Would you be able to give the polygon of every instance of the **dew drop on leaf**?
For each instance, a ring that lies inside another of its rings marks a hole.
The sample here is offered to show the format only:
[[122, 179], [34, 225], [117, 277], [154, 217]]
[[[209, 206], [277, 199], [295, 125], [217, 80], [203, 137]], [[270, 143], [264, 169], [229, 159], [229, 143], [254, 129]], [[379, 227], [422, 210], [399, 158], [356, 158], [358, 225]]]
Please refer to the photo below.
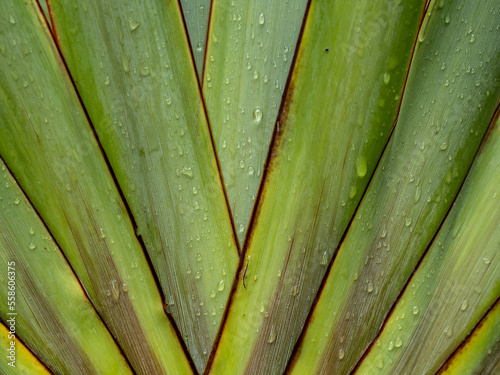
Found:
[[224, 280], [221, 280], [218, 285], [217, 289], [220, 291], [223, 291], [225, 287], [225, 285]]
[[131, 31], [133, 31], [137, 29], [140, 25], [139, 22], [138, 22], [131, 17], [129, 17], [129, 27]]
[[345, 354], [344, 350], [341, 348], [338, 353], [338, 357], [340, 361], [341, 360], [344, 358]]
[[262, 119], [263, 115], [263, 114], [262, 110], [258, 107], [256, 107], [253, 112], [253, 116], [257, 123], [260, 123]]
[[271, 328], [268, 338], [267, 342], [270, 344], [271, 344], [275, 341], [276, 337], [276, 333], [274, 325], [272, 325]]
[[260, 25], [263, 25], [265, 22], [265, 16], [262, 12], [259, 16], [259, 19], [258, 20]]

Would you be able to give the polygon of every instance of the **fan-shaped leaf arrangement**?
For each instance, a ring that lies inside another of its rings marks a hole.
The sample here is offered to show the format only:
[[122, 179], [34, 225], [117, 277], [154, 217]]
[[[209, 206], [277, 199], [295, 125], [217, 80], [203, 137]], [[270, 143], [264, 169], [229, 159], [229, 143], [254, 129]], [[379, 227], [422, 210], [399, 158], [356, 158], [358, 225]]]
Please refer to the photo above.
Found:
[[333, 0], [130, 1], [0, 0], [0, 229], [2, 350], [1, 372], [7, 374], [461, 374], [496, 374], [500, 367], [498, 308], [500, 287], [500, 125], [497, 119], [500, 94], [500, 4], [496, 1], [428, 0], [383, 0], [348, 2]]

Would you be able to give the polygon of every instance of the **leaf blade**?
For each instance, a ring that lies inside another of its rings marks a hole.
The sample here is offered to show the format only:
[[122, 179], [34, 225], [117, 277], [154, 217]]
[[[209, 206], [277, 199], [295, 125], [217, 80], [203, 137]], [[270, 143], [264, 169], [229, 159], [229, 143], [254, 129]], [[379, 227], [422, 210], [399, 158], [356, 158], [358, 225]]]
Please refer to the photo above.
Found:
[[[174, 318], [199, 371], [203, 371], [220, 323], [238, 261], [238, 253], [203, 106], [178, 3], [155, 0], [132, 4], [122, 4], [93, 1], [76, 9], [63, 0], [51, 3], [59, 43], [82, 99], [137, 224], [137, 234], [142, 237], [166, 299], [168, 311]], [[100, 64], [93, 64], [97, 55]]]
[[[292, 373], [298, 373], [306, 366], [315, 366], [315, 371], [351, 371], [375, 335], [385, 317], [435, 233], [460, 188], [494, 112], [500, 92], [498, 65], [492, 63], [498, 59], [498, 49], [494, 35], [484, 33], [496, 33], [494, 17], [489, 13], [492, 2], [482, 8], [457, 2], [435, 2], [430, 5], [419, 36], [419, 43], [412, 63], [397, 125], [383, 157], [336, 258], [292, 367]], [[471, 30], [484, 30], [483, 41], [478, 45], [471, 41], [469, 26], [463, 27], [461, 19], [468, 19]], [[321, 358], [312, 364], [306, 358], [314, 352]], [[459, 95], [468, 92], [465, 103]]]
[[[500, 296], [500, 263], [498, 259], [498, 243], [500, 239], [500, 209], [497, 201], [500, 196], [500, 127], [498, 123], [481, 150], [454, 205], [419, 268], [410, 281], [409, 286], [402, 295], [373, 348], [363, 361], [357, 373], [362, 374], [370, 374], [376, 371], [376, 364], [385, 363], [379, 373], [403, 373], [407, 371], [425, 374], [436, 372], [460, 343], [464, 340], [481, 318]], [[390, 341], [398, 343], [398, 348], [387, 352]], [[406, 314], [410, 319], [401, 319]]]
[[[401, 6], [383, 1], [349, 3], [335, 2], [312, 2], [283, 112], [265, 183], [245, 257], [245, 275], [241, 274], [212, 369], [213, 373], [280, 373], [284, 370], [330, 260], [369, 180], [394, 123], [399, 104], [396, 94], [401, 94], [423, 5], [420, 1], [406, 2]], [[392, 79], [385, 84], [384, 77], [389, 68]], [[389, 25], [400, 31], [388, 33]], [[380, 22], [381, 14], [385, 14], [383, 26]], [[370, 64], [370, 70], [365, 72], [365, 64]], [[349, 22], [356, 22], [356, 26], [349, 27]], [[385, 103], [379, 107], [379, 100]]]
[[[165, 373], [170, 368], [179, 373], [191, 373], [191, 369], [172, 326], [163, 311], [162, 302], [142, 249], [135, 235], [132, 224], [69, 78], [37, 5], [33, 2], [8, 2], [6, 8], [10, 18], [2, 17], [1, 40], [13, 40], [13, 46], [3, 50], [0, 56], [0, 80], [2, 84], [0, 90], [0, 118], [3, 124], [0, 128], [0, 154], [61, 247], [86, 290], [95, 307], [126, 354], [135, 371], [142, 373]], [[127, 293], [117, 288], [123, 283], [128, 285]]]
[[0, 168], [3, 172], [0, 194], [2, 201], [0, 213], [0, 257], [2, 264], [9, 265], [2, 273], [1, 279], [13, 287], [13, 300], [7, 294], [7, 289], [2, 290], [2, 300], [11, 301], [15, 304], [2, 304], [0, 311], [2, 320], [12, 325], [16, 334], [23, 339], [52, 370], [58, 373], [87, 374], [91, 373], [114, 374], [119, 373], [128, 374], [132, 373], [115, 342], [87, 299], [78, 281], [38, 216], [34, 211], [13, 178], [0, 160]]
[[206, 64], [203, 82], [203, 91], [217, 152], [239, 242], [243, 244], [258, 190], [286, 82], [295, 51], [295, 45], [298, 38], [307, 4], [307, 0], [297, 0], [282, 2], [236, 0], [231, 2], [214, 0], [207, 50]]

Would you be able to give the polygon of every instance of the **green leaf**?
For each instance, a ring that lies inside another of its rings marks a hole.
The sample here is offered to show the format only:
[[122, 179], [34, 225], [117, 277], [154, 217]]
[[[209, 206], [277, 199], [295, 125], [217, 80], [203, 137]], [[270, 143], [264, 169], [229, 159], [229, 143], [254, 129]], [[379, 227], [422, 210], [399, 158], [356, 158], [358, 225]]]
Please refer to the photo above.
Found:
[[203, 67], [205, 54], [207, 33], [207, 29], [211, 4], [211, 0], [180, 0], [184, 17], [190, 40], [193, 56], [194, 58], [199, 79], [201, 80], [203, 72]]
[[460, 347], [446, 364], [443, 370], [439, 374], [448, 375], [463, 375], [474, 374], [491, 375], [498, 374], [500, 370], [500, 350], [499, 346], [500, 340], [500, 304], [498, 300], [493, 308], [480, 323], [479, 327], [474, 330], [467, 340], [464, 345]]
[[307, 4], [307, 0], [275, 1], [259, 0], [250, 1], [244, 0], [222, 1], [214, 0], [207, 51], [205, 74], [203, 78], [203, 91], [227, 193], [239, 241], [243, 244], [258, 190], [285, 86]]
[[291, 374], [300, 374], [307, 368], [309, 373], [346, 373], [351, 370], [372, 340], [440, 225], [462, 184], [492, 117], [500, 95], [500, 64], [500, 31], [495, 11], [500, 11], [497, 2], [492, 0], [484, 8], [458, 1], [431, 2], [419, 34], [419, 44], [415, 53], [407, 83], [396, 128], [334, 262], [292, 366]]
[[10, 355], [10, 346], [12, 341], [9, 335], [10, 329], [3, 324], [0, 324], [0, 343], [1, 347], [6, 349], [6, 357], [0, 363], [0, 369], [4, 374], [21, 375], [52, 375], [50, 371], [37, 359], [21, 341], [17, 340], [15, 342], [15, 362], [11, 362], [9, 357]]
[[0, 181], [0, 260], [3, 265], [0, 280], [6, 287], [1, 289], [0, 298], [7, 303], [0, 304], [0, 315], [2, 320], [35, 351], [48, 367], [57, 373], [86, 374], [96, 373], [105, 374], [128, 374], [132, 373], [110, 334], [86, 297], [77, 279], [45, 227], [2, 162], [0, 160], [0, 169], [3, 175]]
[[54, 0], [51, 4], [59, 43], [82, 99], [137, 224], [137, 234], [142, 237], [164, 293], [169, 312], [173, 316], [199, 371], [203, 371], [218, 330], [238, 262], [238, 253], [197, 82], [182, 24], [181, 14], [177, 2], [150, 0], [137, 3], [91, 1], [76, 7], [70, 6], [68, 1]]
[[68, 76], [37, 4], [33, 2], [9, 1], [4, 7], [4, 14], [0, 19], [0, 40], [10, 42], [0, 52], [0, 123], [0, 154], [38, 212], [68, 259], [96, 309], [124, 352], [136, 372], [145, 374], [174, 372], [180, 374], [192, 372], [175, 332], [163, 310], [160, 296], [142, 249], [136, 237], [130, 219]]
[[400, 5], [383, 1], [344, 2], [340, 1], [312, 2], [308, 17], [275, 142], [253, 229], [249, 237], [245, 262], [229, 313], [212, 369], [213, 373], [282, 373], [303, 326], [330, 260], [363, 193], [394, 124], [423, 6], [422, 1], [408, 1]]
[[47, 0], [38, 0], [38, 4], [39, 4], [47, 21], [49, 25], [49, 27], [52, 27], [51, 23], [50, 14], [47, 2]]
[[455, 203], [421, 264], [391, 314], [381, 334], [357, 371], [358, 374], [400, 374], [405, 373], [434, 374], [446, 360], [500, 295], [500, 263], [494, 260], [499, 255], [500, 230], [500, 122], [480, 152]]

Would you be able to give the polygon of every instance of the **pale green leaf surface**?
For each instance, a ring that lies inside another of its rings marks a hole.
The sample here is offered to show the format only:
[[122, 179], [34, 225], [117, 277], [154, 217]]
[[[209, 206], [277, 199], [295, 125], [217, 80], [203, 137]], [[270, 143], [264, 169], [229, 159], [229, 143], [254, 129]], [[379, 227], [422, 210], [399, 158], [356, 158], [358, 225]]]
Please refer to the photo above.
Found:
[[[483, 315], [500, 296], [500, 137], [500, 126], [496, 126], [473, 166], [457, 199], [422, 263], [412, 278], [371, 350], [358, 369], [357, 374], [434, 374], [471, 331]], [[494, 343], [500, 337], [492, 331], [487, 336], [491, 335]]]
[[[15, 348], [16, 358], [14, 363], [9, 362], [9, 353], [12, 340], [9, 334], [9, 329], [2, 323], [0, 326], [0, 342], [1, 348], [5, 348], [6, 358], [2, 358], [0, 362], [0, 371], [5, 374], [16, 375], [53, 375], [29, 350], [22, 342], [17, 339], [15, 341]], [[12, 363], [12, 365], [8, 364]]]
[[144, 374], [160, 374], [170, 372], [178, 374], [191, 373], [191, 369], [185, 357], [175, 332], [163, 310], [161, 298], [142, 249], [135, 235], [133, 226], [67, 74], [36, 3], [2, 0], [3, 13], [0, 19], [0, 83], [0, 154], [31, 201], [71, 264], [96, 309], [126, 355], [135, 371]]
[[[5, 302], [0, 305], [0, 318], [9, 325], [14, 324], [16, 334], [21, 337], [54, 372], [70, 374], [132, 374], [125, 360], [116, 344], [85, 295], [80, 284], [42, 222], [31, 206], [15, 181], [0, 160], [0, 257], [2, 268], [0, 276], [0, 283], [5, 286], [0, 291], [0, 299]], [[8, 289], [7, 285], [12, 286], [12, 290]]]
[[150, 0], [139, 2], [114, 2], [92, 1], [75, 7], [67, 0], [53, 0], [51, 4], [59, 44], [86, 108], [137, 224], [137, 234], [142, 237], [164, 293], [169, 312], [174, 318], [199, 371], [203, 372], [222, 317], [238, 262], [238, 252], [195, 73], [182, 23], [181, 14], [177, 2]]
[[307, 0], [257, 0], [253, 1], [241, 0], [228, 1], [224, 0], [214, 0], [203, 80], [203, 91], [227, 193], [239, 241], [243, 243], [261, 179], [288, 74], [293, 58], [306, 7]]
[[51, 28], [51, 22], [50, 15], [48, 7], [47, 0], [38, 0], [38, 2], [49, 25]]
[[376, 334], [385, 317], [434, 235], [458, 192], [490, 121], [500, 96], [500, 52], [499, 3], [493, 0], [478, 8], [474, 2], [456, 1], [432, 2], [419, 35], [419, 41], [409, 75], [396, 128], [334, 262], [292, 366], [291, 374], [316, 373], [346, 373], [351, 370]]
[[196, 68], [200, 82], [202, 76], [205, 53], [207, 33], [207, 27], [208, 25], [211, 0], [180, 0], [184, 17], [190, 40], [193, 55], [195, 62]]
[[477, 328], [473, 331], [471, 335], [464, 344], [447, 362], [440, 374], [445, 375], [494, 375], [500, 373], [500, 301], [497, 301], [493, 308], [486, 316]]
[[424, 5], [423, 1], [410, 1], [400, 4], [383, 1], [346, 2], [342, 1], [319, 1], [312, 2], [280, 123], [280, 129], [272, 153], [268, 177], [265, 183], [253, 230], [250, 234], [245, 262], [213, 365], [213, 373], [236, 374], [282, 374], [334, 252], [367, 184], [394, 124], [401, 94]]

